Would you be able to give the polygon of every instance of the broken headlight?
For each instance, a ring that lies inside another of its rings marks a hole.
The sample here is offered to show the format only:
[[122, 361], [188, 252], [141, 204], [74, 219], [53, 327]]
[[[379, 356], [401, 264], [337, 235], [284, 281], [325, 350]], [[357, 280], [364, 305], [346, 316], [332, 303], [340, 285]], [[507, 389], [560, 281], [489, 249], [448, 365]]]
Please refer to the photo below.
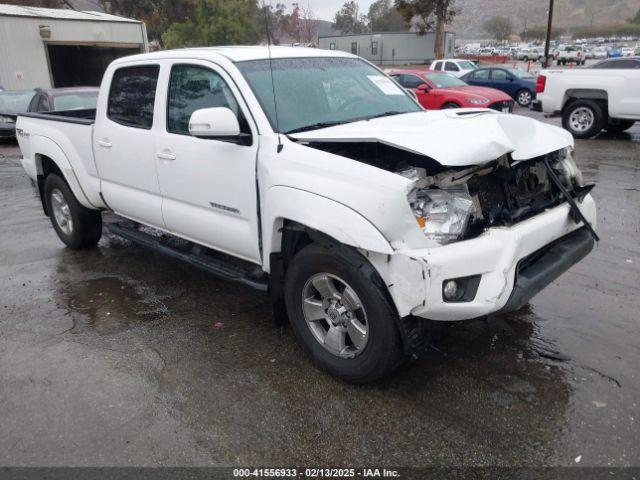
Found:
[[457, 188], [455, 189], [413, 189], [409, 195], [409, 202], [418, 224], [428, 239], [443, 245], [459, 240], [465, 234], [470, 219], [476, 212], [474, 202], [466, 189]]
[[564, 182], [567, 186], [572, 187], [572, 183], [579, 187], [583, 186], [583, 181], [582, 174], [575, 162], [572, 155], [573, 151], [569, 146], [559, 152], [558, 161], [555, 168], [561, 172]]

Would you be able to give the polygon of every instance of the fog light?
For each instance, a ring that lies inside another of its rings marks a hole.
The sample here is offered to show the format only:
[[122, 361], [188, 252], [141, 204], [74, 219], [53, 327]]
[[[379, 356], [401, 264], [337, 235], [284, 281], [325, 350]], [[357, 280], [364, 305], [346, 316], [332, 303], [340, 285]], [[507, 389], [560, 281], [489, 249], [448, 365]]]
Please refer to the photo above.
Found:
[[458, 293], [458, 286], [457, 282], [453, 280], [450, 280], [445, 283], [443, 290], [444, 295], [446, 299], [451, 300], [456, 298]]

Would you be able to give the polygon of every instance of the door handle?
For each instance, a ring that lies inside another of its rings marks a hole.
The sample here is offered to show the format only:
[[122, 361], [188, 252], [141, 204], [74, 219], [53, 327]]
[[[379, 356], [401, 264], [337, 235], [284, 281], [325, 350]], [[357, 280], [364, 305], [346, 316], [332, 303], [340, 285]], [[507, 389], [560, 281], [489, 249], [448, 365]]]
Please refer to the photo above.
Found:
[[162, 160], [171, 161], [176, 160], [176, 156], [172, 154], [163, 152], [159, 152], [158, 154], [157, 152], [157, 158]]
[[104, 148], [111, 148], [112, 146], [113, 145], [109, 142], [105, 140], [99, 140], [98, 143], [98, 145]]

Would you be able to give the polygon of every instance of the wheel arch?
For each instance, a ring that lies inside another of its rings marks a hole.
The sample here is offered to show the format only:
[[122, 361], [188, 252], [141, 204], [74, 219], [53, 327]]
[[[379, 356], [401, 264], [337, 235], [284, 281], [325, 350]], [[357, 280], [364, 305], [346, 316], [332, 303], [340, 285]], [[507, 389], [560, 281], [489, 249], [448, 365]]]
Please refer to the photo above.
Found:
[[31, 147], [34, 152], [34, 156], [36, 172], [37, 184], [45, 212], [48, 215], [44, 199], [44, 183], [48, 175], [52, 173], [57, 174], [66, 181], [74, 195], [80, 204], [87, 208], [94, 209], [96, 208], [88, 199], [83, 190], [68, 159], [60, 147], [48, 138], [39, 136], [33, 136], [31, 140]]
[[[262, 223], [264, 227], [263, 236], [264, 251], [268, 255], [275, 252], [280, 252], [283, 244], [283, 232], [290, 230], [292, 225], [319, 232], [343, 244], [359, 249], [386, 254], [392, 254], [394, 250], [381, 231], [362, 215], [348, 206], [323, 196], [303, 190], [282, 186], [275, 186], [268, 190], [265, 196], [265, 212]], [[269, 271], [268, 263], [264, 268]]]
[[578, 100], [594, 100], [602, 103], [604, 111], [608, 113], [608, 102], [609, 98], [608, 93], [606, 90], [594, 88], [576, 88], [574, 89], [569, 89], [565, 92], [562, 105], [562, 109], [563, 113], [572, 103]]

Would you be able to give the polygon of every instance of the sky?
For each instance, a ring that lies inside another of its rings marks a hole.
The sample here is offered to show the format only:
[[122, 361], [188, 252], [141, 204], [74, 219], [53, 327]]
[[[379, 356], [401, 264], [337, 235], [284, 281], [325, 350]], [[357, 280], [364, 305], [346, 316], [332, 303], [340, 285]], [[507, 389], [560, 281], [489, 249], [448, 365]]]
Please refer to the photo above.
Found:
[[[308, 5], [314, 13], [317, 18], [323, 20], [332, 21], [335, 14], [342, 6], [345, 2], [345, 0], [298, 0], [301, 7]], [[296, 2], [294, 0], [265, 0], [265, 3], [275, 6], [276, 3], [284, 3], [288, 8], [288, 12], [292, 9], [291, 4]], [[359, 0], [358, 3], [360, 7], [360, 13], [366, 14], [370, 6], [374, 0]]]

